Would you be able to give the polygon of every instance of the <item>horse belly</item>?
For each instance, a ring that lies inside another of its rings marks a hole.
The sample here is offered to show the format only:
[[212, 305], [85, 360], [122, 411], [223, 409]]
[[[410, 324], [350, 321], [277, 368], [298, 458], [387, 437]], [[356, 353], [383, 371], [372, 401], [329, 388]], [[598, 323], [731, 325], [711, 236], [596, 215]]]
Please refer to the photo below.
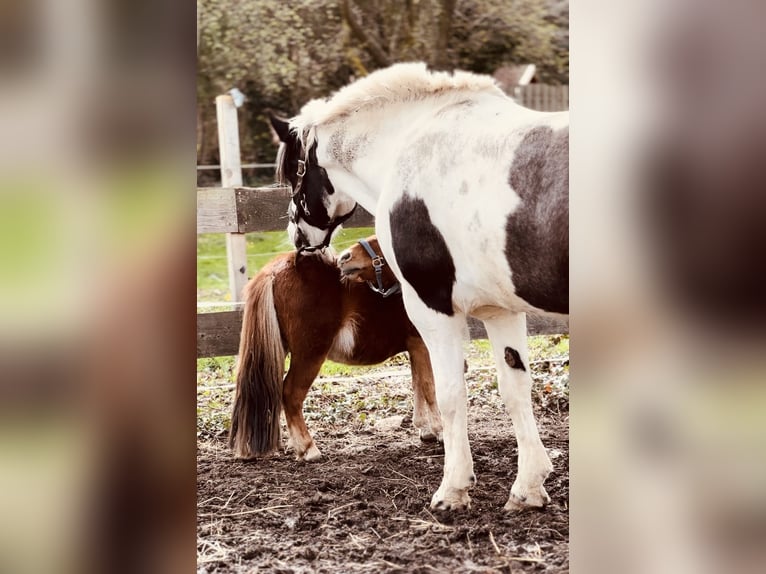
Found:
[[352, 365], [372, 365], [380, 363], [393, 356], [406, 350], [406, 338], [413, 328], [409, 322], [400, 297], [395, 301], [382, 299], [374, 295], [372, 305], [367, 305], [363, 313], [357, 313], [346, 321], [336, 337], [328, 358], [334, 361]]

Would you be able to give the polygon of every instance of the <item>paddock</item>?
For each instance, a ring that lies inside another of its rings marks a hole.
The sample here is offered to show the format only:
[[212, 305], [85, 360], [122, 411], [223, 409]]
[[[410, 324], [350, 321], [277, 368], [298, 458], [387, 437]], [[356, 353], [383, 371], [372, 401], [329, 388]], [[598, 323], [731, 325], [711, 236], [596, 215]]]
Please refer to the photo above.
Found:
[[[241, 321], [240, 290], [249, 275], [244, 245], [246, 233], [284, 230], [288, 190], [280, 187], [252, 188], [242, 187], [235, 109], [229, 95], [218, 98], [222, 164], [222, 188], [197, 190], [197, 233], [226, 233], [230, 297], [223, 310], [211, 305], [197, 305], [198, 398], [197, 508], [198, 572], [397, 572], [470, 571], [493, 572], [568, 572], [568, 349], [567, 323], [530, 317], [534, 407], [542, 438], [555, 468], [545, 485], [553, 501], [545, 510], [508, 514], [501, 510], [507, 498], [508, 470], [515, 476], [518, 453], [512, 428], [497, 391], [492, 358], [481, 322], [470, 322], [471, 342], [466, 342], [469, 429], [478, 479], [471, 509], [450, 515], [429, 511], [426, 499], [441, 481], [443, 446], [421, 443], [411, 421], [412, 396], [407, 356], [401, 354], [375, 368], [346, 368], [333, 365], [321, 372], [305, 403], [306, 416], [324, 457], [317, 463], [297, 462], [291, 454], [278, 453], [260, 461], [237, 462], [225, 444], [233, 393], [233, 355], [237, 353]], [[367, 227], [375, 222], [361, 207], [345, 227]]]

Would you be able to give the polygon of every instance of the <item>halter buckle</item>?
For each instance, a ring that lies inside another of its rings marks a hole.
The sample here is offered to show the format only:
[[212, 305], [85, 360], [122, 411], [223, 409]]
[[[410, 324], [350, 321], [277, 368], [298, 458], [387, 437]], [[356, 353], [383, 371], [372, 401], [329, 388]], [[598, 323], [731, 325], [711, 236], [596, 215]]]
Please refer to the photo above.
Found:
[[382, 256], [378, 256], [374, 258], [373, 257], [372, 262], [373, 268], [382, 268], [385, 264], [384, 258]]
[[301, 178], [305, 175], [306, 171], [306, 162], [303, 160], [298, 160], [298, 166], [297, 171], [296, 173], [297, 177]]

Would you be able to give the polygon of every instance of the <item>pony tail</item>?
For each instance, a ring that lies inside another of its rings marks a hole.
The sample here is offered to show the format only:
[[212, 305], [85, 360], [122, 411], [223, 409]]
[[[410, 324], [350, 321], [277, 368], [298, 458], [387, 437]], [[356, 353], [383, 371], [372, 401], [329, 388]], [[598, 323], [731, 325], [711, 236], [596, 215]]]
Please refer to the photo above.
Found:
[[255, 276], [245, 287], [245, 300], [236, 379], [236, 390], [229, 437], [229, 446], [237, 458], [248, 459], [271, 452], [279, 447], [280, 437], [280, 415], [282, 404], [282, 389], [286, 352], [284, 348], [273, 296], [273, 277], [271, 273], [263, 273]]

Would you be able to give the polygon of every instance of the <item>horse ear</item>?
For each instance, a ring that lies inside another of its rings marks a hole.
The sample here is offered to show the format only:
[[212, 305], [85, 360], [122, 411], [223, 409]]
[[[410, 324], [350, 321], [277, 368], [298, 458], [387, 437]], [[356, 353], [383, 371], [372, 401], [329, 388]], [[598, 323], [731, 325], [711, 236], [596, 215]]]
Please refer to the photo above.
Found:
[[282, 142], [288, 143], [294, 140], [294, 136], [290, 133], [289, 122], [286, 120], [277, 116], [270, 111], [269, 110], [268, 115], [271, 124], [277, 135]]

